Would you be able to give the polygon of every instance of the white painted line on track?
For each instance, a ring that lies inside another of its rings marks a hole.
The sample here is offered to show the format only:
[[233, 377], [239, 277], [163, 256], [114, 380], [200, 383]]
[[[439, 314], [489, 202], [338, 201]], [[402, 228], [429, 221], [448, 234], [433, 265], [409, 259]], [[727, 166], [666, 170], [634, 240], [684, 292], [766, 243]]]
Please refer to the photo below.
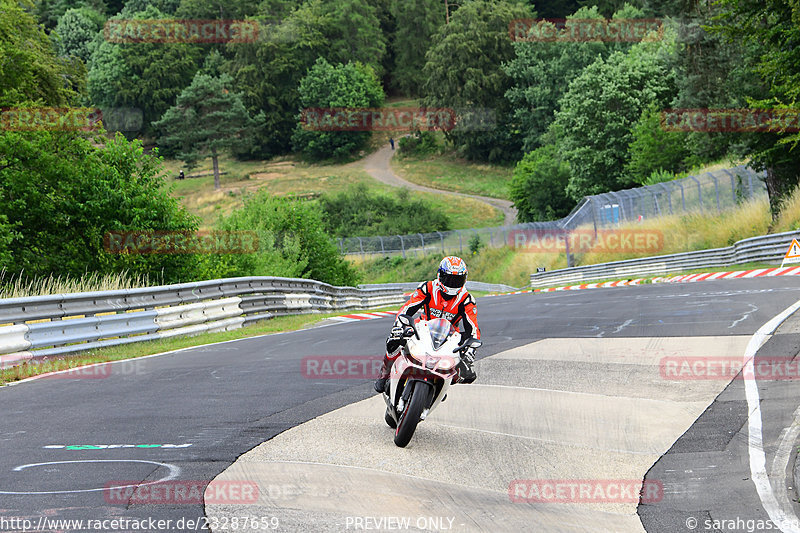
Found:
[[786, 486], [787, 470], [791, 456], [793, 446], [800, 434], [800, 406], [794, 412], [792, 424], [781, 432], [780, 443], [775, 455], [772, 468], [772, 476], [778, 489], [777, 496], [779, 503], [783, 509], [792, 509], [792, 504], [787, 493]]
[[[756, 379], [747, 379], [744, 384], [748, 410], [748, 442], [751, 476], [762, 504], [770, 519], [775, 524], [785, 533], [800, 533], [800, 521], [791, 508], [784, 508], [778, 501], [772, 488], [766, 469], [766, 457], [763, 445], [762, 422], [759, 393]], [[754, 358], [757, 352], [779, 325], [800, 308], [800, 300], [763, 325], [753, 335], [745, 350], [743, 376], [749, 373], [754, 376]], [[782, 491], [782, 486], [777, 488]]]
[[120, 459], [106, 459], [102, 460], [79, 460], [57, 461], [19, 465], [12, 470], [18, 472], [28, 468], [60, 464], [83, 463], [143, 463], [161, 466], [169, 469], [169, 474], [165, 477], [156, 481], [147, 482], [143, 482], [131, 485], [112, 486], [99, 488], [55, 491], [4, 491], [0, 490], [0, 494], [13, 495], [42, 495], [65, 494], [95, 492], [117, 489], [142, 486], [165, 482], [175, 479], [179, 476], [181, 471], [180, 467], [172, 464], [146, 460]]

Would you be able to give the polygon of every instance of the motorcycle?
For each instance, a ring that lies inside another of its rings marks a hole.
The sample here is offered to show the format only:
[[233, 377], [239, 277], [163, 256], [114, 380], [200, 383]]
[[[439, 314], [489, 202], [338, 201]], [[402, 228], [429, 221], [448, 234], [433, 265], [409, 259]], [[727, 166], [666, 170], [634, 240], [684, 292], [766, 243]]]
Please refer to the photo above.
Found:
[[404, 328], [405, 345], [393, 364], [383, 396], [387, 406], [384, 421], [395, 430], [394, 443], [399, 447], [405, 447], [411, 440], [419, 422], [426, 419], [435, 408], [446, 399], [448, 390], [458, 373], [458, 366], [461, 361], [461, 355], [469, 347], [477, 348], [481, 345], [480, 341], [471, 337], [462, 340], [462, 334], [447, 320], [440, 318], [415, 322], [407, 315], [399, 315], [398, 320]]

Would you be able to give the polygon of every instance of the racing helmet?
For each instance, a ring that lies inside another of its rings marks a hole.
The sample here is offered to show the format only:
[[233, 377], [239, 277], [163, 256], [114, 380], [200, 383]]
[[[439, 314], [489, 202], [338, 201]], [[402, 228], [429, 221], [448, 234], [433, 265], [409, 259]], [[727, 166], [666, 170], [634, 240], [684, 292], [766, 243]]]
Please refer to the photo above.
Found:
[[455, 296], [465, 284], [467, 278], [468, 272], [466, 264], [461, 258], [453, 256], [448, 256], [441, 261], [438, 270], [437, 278], [441, 289], [448, 296]]

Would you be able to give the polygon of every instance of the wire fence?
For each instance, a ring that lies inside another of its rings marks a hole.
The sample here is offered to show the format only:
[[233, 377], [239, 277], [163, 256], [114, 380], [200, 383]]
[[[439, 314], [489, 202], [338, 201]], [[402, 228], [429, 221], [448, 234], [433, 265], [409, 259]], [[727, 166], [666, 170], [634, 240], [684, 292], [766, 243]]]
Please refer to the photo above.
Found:
[[338, 242], [339, 249], [345, 255], [369, 256], [373, 255], [409, 257], [455, 253], [462, 254], [478, 246], [500, 247], [512, 244], [514, 229], [571, 230], [579, 227], [596, 229], [617, 227], [621, 224], [657, 218], [667, 215], [696, 212], [721, 212], [732, 208], [749, 199], [767, 196], [762, 173], [758, 173], [743, 165], [653, 185], [584, 197], [569, 215], [559, 220], [543, 222], [522, 223], [509, 226], [467, 229], [402, 235], [341, 238]]

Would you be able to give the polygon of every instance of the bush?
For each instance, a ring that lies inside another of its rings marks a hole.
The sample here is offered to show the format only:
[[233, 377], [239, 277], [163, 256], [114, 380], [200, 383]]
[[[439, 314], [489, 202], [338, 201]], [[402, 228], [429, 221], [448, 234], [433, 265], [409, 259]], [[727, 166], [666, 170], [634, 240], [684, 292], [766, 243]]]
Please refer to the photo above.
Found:
[[661, 127], [659, 110], [654, 106], [643, 112], [641, 117], [633, 129], [633, 139], [629, 146], [629, 160], [626, 170], [632, 180], [640, 184], [646, 184], [657, 171], [663, 171], [669, 174], [686, 170], [686, 160], [691, 155], [685, 144], [686, 134], [682, 132], [666, 131]]
[[104, 249], [104, 235], [110, 231], [196, 231], [198, 222], [162, 185], [160, 158], [145, 155], [140, 141], [129, 142], [119, 134], [111, 140], [98, 137], [92, 141], [72, 133], [39, 131], [26, 133], [8, 132], [0, 134], [0, 203], [3, 213], [0, 217], [0, 270], [5, 269], [8, 275], [36, 278], [49, 276], [79, 278], [88, 272], [103, 274], [126, 270], [134, 276], [144, 274], [170, 282], [193, 280], [197, 260], [195, 256], [185, 255], [107, 253]]
[[359, 282], [357, 274], [341, 256], [335, 244], [325, 231], [321, 216], [314, 204], [306, 201], [271, 197], [265, 190], [245, 198], [244, 206], [221, 220], [217, 227], [224, 230], [253, 230], [259, 235], [259, 252], [252, 254], [209, 256], [205, 263], [205, 277], [214, 278], [232, 276], [266, 275], [307, 278], [335, 285], [354, 285]]
[[473, 235], [468, 244], [469, 248], [472, 255], [479, 253], [481, 249], [485, 246], [477, 233]]
[[439, 211], [423, 200], [412, 200], [407, 189], [398, 189], [394, 195], [371, 192], [365, 184], [359, 184], [337, 194], [325, 194], [320, 199], [321, 210], [326, 229], [332, 235], [339, 237], [389, 235], [445, 231], [450, 229], [450, 221], [446, 214]]
[[559, 157], [555, 145], [548, 144], [525, 155], [522, 160], [517, 163], [509, 187], [509, 195], [518, 211], [517, 219], [521, 222], [540, 221], [557, 219], [567, 215], [575, 203], [568, 197], [565, 189], [570, 178], [569, 166]]
[[405, 157], [410, 156], [427, 156], [439, 152], [441, 147], [433, 133], [429, 131], [415, 131], [412, 135], [404, 136], [399, 139], [399, 143], [400, 155]]
[[[371, 67], [358, 63], [333, 66], [320, 57], [315, 64], [301, 81], [298, 90], [302, 109], [325, 108], [370, 108], [379, 107], [383, 104], [384, 94], [380, 83]], [[319, 131], [304, 128], [301, 115], [292, 138], [293, 147], [309, 160], [338, 159], [345, 159], [366, 146], [371, 133], [363, 131]], [[318, 120], [323, 128], [334, 128], [339, 127], [326, 122], [330, 115], [319, 117], [311, 112], [306, 118], [313, 129], [313, 122]]]

